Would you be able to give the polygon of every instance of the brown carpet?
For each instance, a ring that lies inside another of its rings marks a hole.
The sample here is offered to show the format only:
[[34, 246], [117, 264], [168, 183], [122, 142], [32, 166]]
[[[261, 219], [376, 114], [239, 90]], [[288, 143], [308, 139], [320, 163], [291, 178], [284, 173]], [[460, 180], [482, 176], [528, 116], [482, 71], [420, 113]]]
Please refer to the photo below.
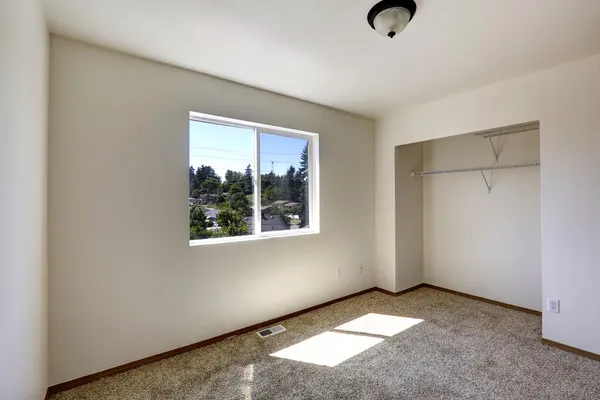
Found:
[[[423, 288], [398, 297], [373, 292], [285, 321], [286, 332], [264, 339], [251, 332], [178, 356], [111, 377], [53, 396], [51, 400], [97, 399], [155, 400], [170, 399], [233, 399], [248, 400], [271, 399], [584, 399], [600, 399], [600, 363], [540, 344], [542, 318], [427, 288]], [[374, 332], [369, 333], [335, 330], [338, 326], [372, 313], [383, 315], [367, 321], [360, 329]], [[290, 360], [269, 355], [310, 339], [292, 356], [336, 366], [317, 365], [309, 362]], [[345, 350], [357, 350], [362, 346], [364, 351], [342, 361]], [[332, 339], [314, 351], [310, 345], [322, 339]], [[404, 317], [424, 320], [414, 325], [417, 321], [384, 316]], [[403, 321], [408, 323], [402, 331], [395, 330]]]

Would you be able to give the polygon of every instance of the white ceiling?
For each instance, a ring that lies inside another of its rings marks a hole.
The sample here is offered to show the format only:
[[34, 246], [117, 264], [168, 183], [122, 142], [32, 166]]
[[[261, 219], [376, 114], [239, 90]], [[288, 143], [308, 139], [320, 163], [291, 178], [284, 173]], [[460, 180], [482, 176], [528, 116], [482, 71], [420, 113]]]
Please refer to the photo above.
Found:
[[473, 88], [600, 52], [600, 0], [417, 0], [418, 8], [416, 15], [405, 31], [392, 40], [378, 35], [366, 23], [366, 14], [378, 0], [43, 0], [51, 32], [148, 58], [374, 118], [398, 106], [417, 104], [463, 90]]

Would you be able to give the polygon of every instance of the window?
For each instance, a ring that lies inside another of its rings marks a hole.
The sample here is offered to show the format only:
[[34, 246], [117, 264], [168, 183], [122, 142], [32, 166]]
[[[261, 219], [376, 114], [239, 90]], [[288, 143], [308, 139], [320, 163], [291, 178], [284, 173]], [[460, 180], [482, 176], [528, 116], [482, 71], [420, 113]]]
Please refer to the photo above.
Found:
[[318, 170], [318, 134], [305, 132], [196, 113], [192, 112], [189, 119], [189, 228], [191, 245], [279, 236], [287, 236], [319, 232]]

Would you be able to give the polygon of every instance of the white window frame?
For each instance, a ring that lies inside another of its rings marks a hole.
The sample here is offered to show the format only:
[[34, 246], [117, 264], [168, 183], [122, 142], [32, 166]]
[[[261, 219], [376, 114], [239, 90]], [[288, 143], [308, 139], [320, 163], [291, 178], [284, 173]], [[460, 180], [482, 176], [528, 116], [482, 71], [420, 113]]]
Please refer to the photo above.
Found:
[[[248, 235], [231, 237], [207, 239], [190, 240], [189, 245], [194, 246], [247, 241], [275, 238], [298, 236], [316, 234], [320, 234], [320, 204], [319, 163], [319, 134], [310, 132], [263, 124], [206, 114], [191, 111], [188, 120], [254, 130], [254, 159], [252, 164], [254, 175], [253, 190], [254, 224], [254, 232]], [[260, 144], [260, 134], [268, 134], [307, 140], [309, 157], [308, 164], [309, 210], [309, 228], [280, 231], [262, 232], [261, 193]]]

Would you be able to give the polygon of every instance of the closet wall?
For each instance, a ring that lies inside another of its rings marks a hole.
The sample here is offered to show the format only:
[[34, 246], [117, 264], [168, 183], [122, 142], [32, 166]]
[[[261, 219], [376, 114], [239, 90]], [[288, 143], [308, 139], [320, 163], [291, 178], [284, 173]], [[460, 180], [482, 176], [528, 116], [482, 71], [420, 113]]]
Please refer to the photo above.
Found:
[[[414, 215], [422, 211], [422, 261], [423, 281], [430, 284], [535, 310], [541, 310], [540, 168], [536, 167], [489, 171], [485, 173], [492, 187], [490, 195], [480, 172], [457, 173], [400, 179], [399, 176], [407, 176], [406, 163], [415, 159], [408, 150], [417, 144], [396, 147], [396, 218], [397, 245], [396, 249], [397, 271], [407, 270], [401, 261], [407, 257], [417, 260], [413, 250], [404, 255], [408, 229], [417, 231], [415, 217], [405, 221], [411, 207]], [[492, 165], [495, 157], [488, 140], [468, 134], [422, 142], [422, 169], [435, 170]], [[500, 153], [499, 161], [503, 164], [513, 164], [531, 161], [540, 161], [539, 130], [495, 137], [494, 142]], [[422, 205], [414, 208], [400, 200], [414, 192], [414, 185], [406, 186], [406, 179], [422, 182]], [[399, 161], [399, 154], [406, 156], [406, 162]]]
[[[395, 276], [396, 291], [407, 289], [423, 283], [423, 203], [423, 180], [419, 178], [411, 178], [411, 172], [422, 168], [423, 162], [423, 149], [422, 142], [395, 147], [395, 199], [396, 203], [395, 222], [396, 233], [395, 258], [396, 263]], [[389, 222], [393, 224], [394, 220], [390, 218]]]

